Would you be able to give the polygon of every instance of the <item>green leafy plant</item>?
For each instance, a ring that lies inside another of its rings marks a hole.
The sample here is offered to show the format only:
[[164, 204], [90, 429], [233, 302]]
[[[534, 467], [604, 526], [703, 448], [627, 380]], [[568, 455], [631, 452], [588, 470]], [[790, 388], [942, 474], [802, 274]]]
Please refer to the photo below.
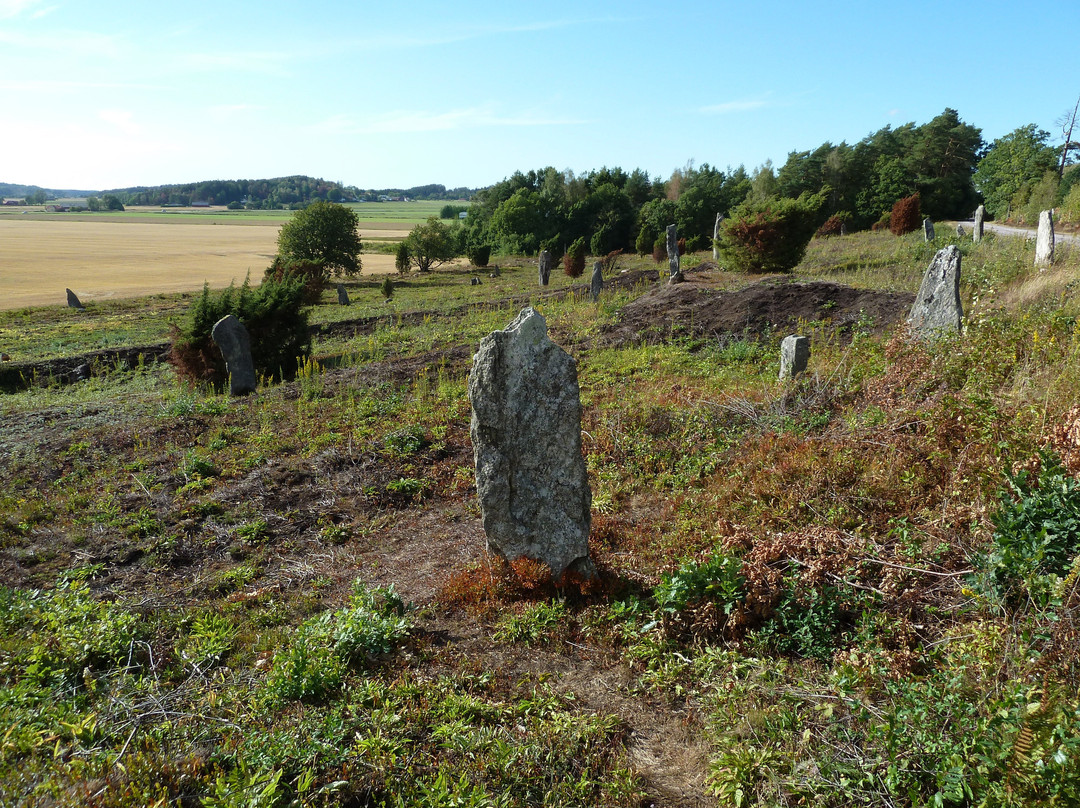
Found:
[[219, 664], [232, 647], [238, 632], [228, 618], [215, 612], [207, 612], [194, 619], [180, 655], [191, 664], [197, 667]]
[[731, 614], [744, 597], [743, 587], [745, 582], [741, 572], [742, 561], [733, 555], [718, 554], [704, 562], [693, 562], [685, 564], [676, 572], [665, 575], [653, 591], [653, 596], [661, 612], [672, 614], [679, 612], [697, 603], [710, 602], [717, 604], [725, 614]]
[[808, 245], [820, 222], [819, 213], [825, 201], [824, 193], [812, 195], [805, 193], [794, 199], [748, 199], [733, 210], [730, 216], [724, 220], [718, 242], [721, 264], [726, 268], [746, 272], [787, 272], [794, 268], [802, 259]]
[[350, 208], [327, 201], [315, 201], [297, 213], [281, 227], [278, 237], [278, 255], [284, 260], [299, 260], [315, 262], [323, 265], [337, 275], [355, 276], [361, 269], [361, 239], [358, 231], [359, 221], [356, 213]]

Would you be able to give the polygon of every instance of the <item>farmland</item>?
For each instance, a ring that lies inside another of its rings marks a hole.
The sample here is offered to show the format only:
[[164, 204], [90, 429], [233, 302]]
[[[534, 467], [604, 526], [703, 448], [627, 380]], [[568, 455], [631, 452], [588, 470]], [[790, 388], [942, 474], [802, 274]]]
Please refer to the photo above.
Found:
[[[621, 257], [597, 303], [561, 272], [539, 291], [534, 260], [502, 255], [498, 277], [458, 267], [401, 279], [388, 301], [373, 277], [349, 281], [350, 307], [327, 293], [311, 313], [315, 341], [296, 377], [239, 400], [177, 379], [169, 365], [94, 366], [87, 380], [65, 386], [47, 378], [0, 401], [0, 804], [501, 806], [1074, 805], [1080, 797], [1080, 529], [1079, 309], [1074, 298], [1080, 255], [1065, 244], [1052, 270], [1034, 271], [1032, 244], [990, 236], [981, 243], [867, 232], [815, 241], [791, 276], [753, 276], [720, 270], [707, 252], [684, 256], [685, 284], [666, 285], [651, 258]], [[478, 341], [531, 303], [545, 315], [552, 338], [578, 360], [584, 449], [593, 495], [590, 549], [599, 579], [553, 583], [534, 565], [487, 557], [473, 478], [466, 379]], [[77, 356], [106, 334], [135, 343], [182, 315], [191, 298], [100, 301], [81, 313], [53, 306], [0, 313], [0, 336], [22, 360]], [[949, 242], [962, 250], [966, 332], [920, 343], [906, 339], [902, 323], [929, 258]], [[797, 331], [813, 342], [809, 373], [786, 385], [777, 381], [779, 339]]]
[[[222, 209], [154, 209], [132, 209], [118, 213], [61, 213], [0, 211], [0, 310], [63, 302], [65, 288], [73, 289], [83, 302], [197, 290], [206, 282], [214, 289], [241, 282], [249, 271], [257, 283], [276, 252], [277, 229], [293, 214], [285, 211], [229, 211]], [[443, 202], [352, 204], [361, 220], [361, 236], [373, 246], [402, 239], [412, 226], [437, 213]], [[364, 256], [364, 273], [375, 274], [393, 271], [393, 257], [375, 252]]]

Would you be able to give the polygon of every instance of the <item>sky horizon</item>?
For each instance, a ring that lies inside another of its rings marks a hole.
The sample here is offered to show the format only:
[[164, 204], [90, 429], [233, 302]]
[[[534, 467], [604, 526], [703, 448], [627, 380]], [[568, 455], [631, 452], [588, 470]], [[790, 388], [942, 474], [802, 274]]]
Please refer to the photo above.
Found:
[[539, 9], [492, 2], [366, 4], [329, 0], [303, 5], [277, 0], [225, 0], [213, 5], [153, 5], [125, 0], [0, 0], [0, 81], [6, 112], [0, 147], [8, 157], [0, 182], [99, 191], [133, 186], [307, 175], [368, 189], [440, 184], [448, 188], [489, 186], [515, 172], [552, 166], [580, 173], [612, 165], [664, 178], [690, 161], [721, 167], [783, 165], [789, 152], [811, 150], [827, 142], [852, 144], [887, 125], [922, 124], [951, 107], [989, 142], [1031, 122], [1050, 132], [1054, 145], [1063, 142], [1057, 120], [1076, 103], [1080, 87], [1060, 84], [1080, 63], [1064, 20], [1052, 25], [1054, 11], [1023, 13], [1012, 3], [910, 2], [902, 12], [842, 1], [820, 11], [803, 2], [764, 0], [756, 4], [673, 0], [662, 8], [646, 2], [549, 2]]

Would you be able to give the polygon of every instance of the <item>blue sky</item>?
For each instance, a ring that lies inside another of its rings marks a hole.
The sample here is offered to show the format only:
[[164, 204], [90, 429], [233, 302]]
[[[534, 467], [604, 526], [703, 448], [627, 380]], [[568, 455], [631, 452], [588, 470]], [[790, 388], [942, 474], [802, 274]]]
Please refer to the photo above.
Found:
[[689, 162], [753, 168], [770, 159], [779, 167], [789, 151], [812, 149], [826, 141], [852, 143], [887, 124], [924, 123], [949, 106], [990, 140], [1033, 122], [1062, 140], [1055, 122], [1080, 96], [1080, 49], [1075, 48], [1073, 3], [977, 2], [698, 2], [691, 0], [600, 2], [366, 2], [247, 0], [175, 3], [110, 0], [0, 0], [1, 181], [93, 190], [139, 185], [307, 174], [369, 189], [440, 182], [449, 187], [490, 185], [513, 172], [550, 165], [579, 172], [614, 164], [664, 177]]

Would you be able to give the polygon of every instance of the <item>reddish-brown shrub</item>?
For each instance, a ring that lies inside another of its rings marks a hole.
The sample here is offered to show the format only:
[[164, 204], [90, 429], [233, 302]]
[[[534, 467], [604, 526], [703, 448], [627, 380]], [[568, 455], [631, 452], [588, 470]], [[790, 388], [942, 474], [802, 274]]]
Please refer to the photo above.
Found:
[[890, 215], [889, 230], [897, 236], [918, 230], [922, 225], [923, 220], [920, 208], [919, 194], [915, 193], [911, 196], [900, 199], [894, 205]]
[[652, 253], [652, 257], [655, 263], [661, 263], [667, 259], [666, 243], [664, 237], [660, 235], [653, 244]]
[[584, 238], [579, 238], [573, 242], [563, 258], [564, 271], [567, 276], [573, 278], [579, 277], [584, 273], [586, 260], [586, 250]]
[[686, 251], [686, 238], [679, 238], [677, 241], [677, 247], [679, 255], [685, 255]]
[[887, 211], [879, 220], [871, 225], [871, 232], [877, 232], [885, 229], [889, 229], [891, 215]]
[[832, 214], [818, 229], [815, 234], [818, 237], [838, 236], [842, 234], [844, 223], [843, 218], [837, 214]]

